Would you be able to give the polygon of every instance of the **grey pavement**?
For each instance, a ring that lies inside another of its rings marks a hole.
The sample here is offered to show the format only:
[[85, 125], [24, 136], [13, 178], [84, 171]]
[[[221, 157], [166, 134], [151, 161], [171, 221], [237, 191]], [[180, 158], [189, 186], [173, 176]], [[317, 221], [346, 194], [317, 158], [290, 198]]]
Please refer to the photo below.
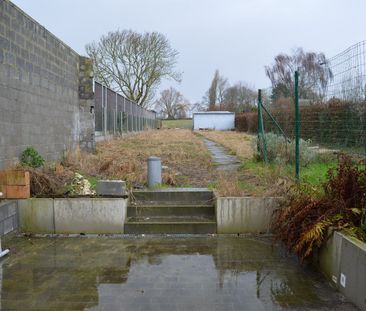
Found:
[[322, 275], [310, 269], [299, 265], [296, 259], [285, 256], [281, 248], [270, 240], [249, 237], [200, 235], [202, 236], [155, 236], [60, 238], [31, 238], [17, 237], [4, 241], [4, 247], [10, 248], [10, 256], [0, 261], [1, 291], [1, 310], [191, 310], [356, 310], [338, 293], [330, 287]]

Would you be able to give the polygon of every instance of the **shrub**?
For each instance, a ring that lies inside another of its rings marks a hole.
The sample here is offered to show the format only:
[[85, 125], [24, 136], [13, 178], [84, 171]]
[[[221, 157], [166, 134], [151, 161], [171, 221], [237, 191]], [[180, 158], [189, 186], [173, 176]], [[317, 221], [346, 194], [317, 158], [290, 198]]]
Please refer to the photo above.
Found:
[[32, 146], [28, 147], [22, 152], [21, 157], [21, 164], [25, 166], [28, 166], [34, 168], [42, 167], [45, 161], [41, 155], [39, 154], [37, 150], [36, 151]]
[[[316, 103], [300, 106], [301, 130], [301, 136], [305, 139], [310, 139], [317, 144], [341, 147], [362, 148], [365, 143], [364, 127], [366, 120], [366, 112], [364, 103], [354, 103], [332, 99], [326, 103]], [[291, 137], [294, 136], [295, 125], [294, 112], [294, 107], [278, 104], [274, 104], [271, 108], [271, 112], [286, 134]], [[265, 127], [267, 131], [274, 131], [276, 127], [265, 112], [263, 115]]]
[[[295, 140], [286, 140], [283, 136], [277, 135], [273, 133], [266, 133], [265, 137], [267, 148], [267, 157], [269, 162], [275, 162], [281, 164], [295, 164]], [[317, 159], [317, 155], [316, 151], [311, 148], [311, 141], [307, 141], [300, 139], [300, 159], [301, 165], [306, 166], [313, 162]], [[256, 158], [262, 160], [262, 154], [258, 152], [258, 138], [256, 137], [253, 141], [252, 147]]]
[[257, 112], [247, 112], [245, 113], [240, 113], [236, 114], [235, 121], [235, 126], [236, 130], [242, 132], [257, 133], [258, 121], [258, 117]]
[[366, 240], [366, 234], [364, 230], [365, 223], [366, 185], [366, 170], [365, 161], [356, 163], [352, 162], [350, 157], [342, 155], [339, 160], [338, 168], [328, 170], [328, 180], [323, 186], [324, 193], [314, 191], [312, 195], [305, 192], [300, 188], [295, 188], [289, 196], [286, 206], [277, 210], [274, 214], [272, 227], [275, 234], [276, 239], [283, 241], [288, 251], [296, 253], [301, 261], [310, 256], [315, 248], [320, 247], [327, 238], [329, 229], [338, 230], [343, 230], [347, 233], [362, 240]]

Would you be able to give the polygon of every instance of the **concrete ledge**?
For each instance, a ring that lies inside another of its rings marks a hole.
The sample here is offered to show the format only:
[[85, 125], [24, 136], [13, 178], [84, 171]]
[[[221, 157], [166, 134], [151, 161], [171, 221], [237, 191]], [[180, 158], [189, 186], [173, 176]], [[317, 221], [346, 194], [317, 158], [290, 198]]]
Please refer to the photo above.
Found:
[[217, 232], [223, 234], [250, 233], [267, 233], [270, 231], [270, 227], [273, 211], [280, 206], [279, 205], [281, 198], [271, 197], [266, 198], [256, 197], [218, 197], [216, 205]]
[[361, 310], [366, 311], [366, 244], [356, 239], [351, 238], [340, 232], [334, 232], [326, 244], [320, 249], [315, 257], [318, 267], [326, 276], [339, 290], [342, 293]]
[[34, 234], [43, 233], [70, 234], [77, 234], [81, 233], [90, 234], [120, 234], [124, 233], [124, 226], [127, 210], [127, 199], [119, 198], [87, 198], [43, 199], [33, 198], [32, 199], [19, 201], [19, 209], [20, 231]]

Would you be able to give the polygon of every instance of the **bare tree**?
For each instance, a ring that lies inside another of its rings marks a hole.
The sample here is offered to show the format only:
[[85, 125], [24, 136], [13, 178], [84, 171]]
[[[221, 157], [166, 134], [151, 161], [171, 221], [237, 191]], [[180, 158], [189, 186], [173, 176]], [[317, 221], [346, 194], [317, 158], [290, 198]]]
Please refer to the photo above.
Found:
[[171, 87], [168, 89], [164, 90], [160, 93], [160, 97], [155, 103], [156, 109], [161, 111], [162, 113], [166, 115], [168, 119], [185, 118], [186, 114], [189, 107], [189, 102], [184, 98], [182, 94], [175, 89]]
[[211, 85], [208, 91], [208, 110], [216, 110], [216, 104], [221, 104], [223, 101], [224, 97], [224, 93], [227, 86], [227, 79], [220, 75], [219, 71], [217, 69], [214, 74], [214, 77], [211, 83]]
[[195, 112], [207, 111], [208, 109], [207, 102], [204, 100], [200, 101], [202, 102], [197, 102], [191, 105], [190, 110], [192, 113]]
[[223, 106], [225, 110], [236, 112], [250, 111], [255, 106], [256, 98], [256, 92], [254, 88], [242, 82], [239, 82], [234, 85], [225, 89], [223, 96], [223, 102], [222, 106]]
[[208, 91], [208, 110], [211, 110], [209, 111], [215, 110], [215, 108], [217, 97], [217, 89], [219, 77], [219, 72], [220, 71], [216, 70], [212, 81], [210, 87]]
[[114, 90], [120, 92], [129, 99], [144, 107], [151, 101], [157, 87], [163, 78], [169, 78], [179, 82], [181, 78], [181, 74], [174, 70], [177, 60], [178, 52], [170, 46], [168, 39], [163, 34], [156, 32], [147, 32], [142, 34], [129, 30], [110, 32], [97, 42], [93, 42], [85, 46], [88, 54], [93, 60], [95, 65], [94, 74], [98, 80]]
[[227, 78], [223, 77], [224, 76], [219, 76], [219, 78], [217, 88], [217, 102], [220, 106], [221, 109], [221, 105], [224, 101], [224, 96], [226, 89], [228, 86], [228, 82]]
[[324, 97], [328, 84], [333, 77], [332, 71], [329, 68], [327, 59], [323, 53], [306, 52], [301, 48], [297, 48], [292, 55], [280, 54], [275, 57], [275, 62], [273, 65], [264, 67], [266, 74], [271, 81], [273, 90], [273, 100], [282, 97], [293, 96], [294, 90], [294, 73], [297, 69], [299, 72], [299, 94], [302, 99], [320, 99]]

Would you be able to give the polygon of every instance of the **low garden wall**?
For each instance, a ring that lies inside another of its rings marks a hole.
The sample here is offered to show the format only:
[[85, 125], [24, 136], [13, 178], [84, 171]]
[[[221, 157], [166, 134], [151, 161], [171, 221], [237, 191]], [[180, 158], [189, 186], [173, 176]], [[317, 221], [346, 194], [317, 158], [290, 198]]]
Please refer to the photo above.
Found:
[[269, 233], [273, 211], [278, 208], [280, 203], [281, 199], [277, 197], [218, 197], [216, 205], [217, 233], [222, 234], [253, 233]]
[[82, 233], [89, 234], [122, 234], [124, 231], [124, 225], [127, 212], [127, 199], [121, 198], [60, 198], [56, 199], [40, 198], [31, 198], [33, 199], [21, 200], [18, 201], [19, 216], [19, 231], [30, 233], [72, 234], [78, 234]]
[[366, 244], [356, 239], [351, 238], [340, 232], [334, 232], [326, 244], [318, 252], [314, 257], [319, 268], [336, 287], [342, 293], [361, 310], [366, 311]]

